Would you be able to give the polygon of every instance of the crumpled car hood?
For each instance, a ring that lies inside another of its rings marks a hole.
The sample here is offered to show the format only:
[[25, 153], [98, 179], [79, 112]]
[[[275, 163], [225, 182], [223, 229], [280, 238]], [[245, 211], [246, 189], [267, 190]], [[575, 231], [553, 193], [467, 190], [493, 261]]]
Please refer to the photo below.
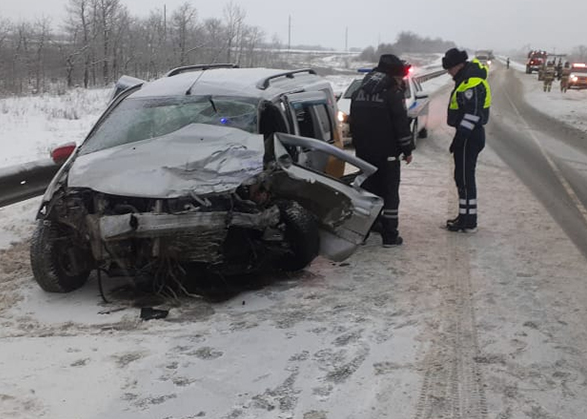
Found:
[[246, 180], [263, 171], [264, 144], [262, 135], [254, 134], [233, 128], [200, 124], [191, 124], [175, 132], [159, 137], [123, 145], [80, 156], [75, 160], [69, 173], [68, 186], [87, 188], [100, 192], [117, 195], [157, 198], [173, 198], [194, 193], [199, 196], [226, 193], [235, 189]]

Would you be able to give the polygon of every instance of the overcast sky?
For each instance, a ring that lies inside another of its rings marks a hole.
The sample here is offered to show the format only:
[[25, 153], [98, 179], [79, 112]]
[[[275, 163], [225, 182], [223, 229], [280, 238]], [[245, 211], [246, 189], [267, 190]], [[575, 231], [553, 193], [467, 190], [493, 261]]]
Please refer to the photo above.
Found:
[[[387, 0], [350, 1], [344, 0], [243, 0], [234, 2], [246, 10], [246, 23], [263, 28], [269, 41], [275, 33], [285, 45], [288, 40], [288, 15], [292, 18], [291, 44], [308, 44], [345, 49], [345, 31], [348, 27], [348, 46], [361, 48], [381, 42], [392, 43], [400, 31], [409, 30], [423, 36], [438, 37], [456, 42], [460, 46], [472, 48], [492, 48], [498, 50], [518, 49], [527, 46], [559, 52], [570, 52], [571, 48], [582, 44], [587, 46], [587, 0], [493, 0], [489, 1], [473, 0], [405, 0], [401, 1]], [[0, 16], [15, 19], [23, 18], [27, 20], [43, 15], [51, 17], [55, 25], [62, 20], [67, 0], [0, 0]], [[221, 17], [227, 0], [120, 0], [135, 16], [146, 16], [150, 10], [166, 6], [169, 12], [187, 1], [197, 9], [200, 19], [211, 17]]]

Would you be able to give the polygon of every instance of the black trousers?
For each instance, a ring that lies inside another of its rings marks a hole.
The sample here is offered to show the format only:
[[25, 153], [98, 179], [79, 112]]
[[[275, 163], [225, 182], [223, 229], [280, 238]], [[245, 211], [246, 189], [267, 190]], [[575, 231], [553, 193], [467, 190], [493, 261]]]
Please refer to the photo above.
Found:
[[398, 236], [398, 211], [400, 200], [399, 196], [400, 174], [400, 160], [398, 156], [394, 161], [384, 161], [377, 163], [372, 163], [379, 169], [374, 174], [365, 181], [362, 187], [368, 191], [383, 198], [384, 205], [378, 220], [381, 224], [382, 228], [382, 234], [393, 237]]
[[469, 138], [465, 140], [462, 146], [456, 147], [453, 154], [454, 160], [454, 178], [458, 190], [459, 200], [459, 217], [464, 218], [464, 222], [469, 226], [477, 226], [477, 204], [476, 171], [477, 158], [479, 154], [485, 146], [485, 134], [484, 127], [481, 126], [474, 129]]

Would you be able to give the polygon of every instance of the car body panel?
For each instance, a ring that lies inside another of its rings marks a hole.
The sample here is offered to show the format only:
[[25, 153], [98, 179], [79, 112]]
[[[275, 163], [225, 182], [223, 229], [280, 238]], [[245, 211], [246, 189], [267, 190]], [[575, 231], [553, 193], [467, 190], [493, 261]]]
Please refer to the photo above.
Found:
[[[275, 134], [275, 152], [276, 160], [282, 169], [288, 174], [290, 179], [304, 181], [306, 185], [295, 182], [280, 182], [277, 186], [281, 196], [294, 196], [300, 202], [308, 204], [313, 212], [320, 218], [320, 254], [329, 259], [340, 262], [350, 256], [363, 241], [380, 212], [383, 206], [383, 199], [360, 188], [364, 179], [376, 171], [375, 167], [364, 161], [322, 142], [312, 139], [283, 134]], [[283, 144], [299, 146], [338, 155], [347, 162], [360, 168], [363, 174], [356, 178], [353, 185], [347, 185], [337, 180], [320, 173], [310, 171], [292, 163]]]
[[200, 124], [191, 124], [179, 130], [163, 136], [119, 146], [79, 156], [70, 169], [68, 183], [69, 187], [87, 188], [104, 193], [126, 196], [136, 196], [154, 198], [171, 198], [193, 194], [203, 196], [214, 193], [224, 193], [235, 189], [242, 183], [263, 170], [264, 145], [262, 136], [233, 128]]

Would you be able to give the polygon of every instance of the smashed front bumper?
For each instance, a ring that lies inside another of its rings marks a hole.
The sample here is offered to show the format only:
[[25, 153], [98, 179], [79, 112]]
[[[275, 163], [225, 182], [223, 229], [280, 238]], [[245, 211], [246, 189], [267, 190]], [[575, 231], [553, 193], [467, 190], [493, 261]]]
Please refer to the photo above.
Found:
[[262, 212], [256, 214], [223, 211], [213, 212], [190, 212], [177, 214], [153, 213], [135, 213], [103, 216], [98, 219], [99, 236], [102, 241], [106, 242], [136, 238], [159, 238], [163, 237], [202, 233], [217, 230], [225, 230], [231, 227], [238, 227], [250, 229], [262, 230], [278, 224], [280, 219], [280, 212], [276, 205]]

